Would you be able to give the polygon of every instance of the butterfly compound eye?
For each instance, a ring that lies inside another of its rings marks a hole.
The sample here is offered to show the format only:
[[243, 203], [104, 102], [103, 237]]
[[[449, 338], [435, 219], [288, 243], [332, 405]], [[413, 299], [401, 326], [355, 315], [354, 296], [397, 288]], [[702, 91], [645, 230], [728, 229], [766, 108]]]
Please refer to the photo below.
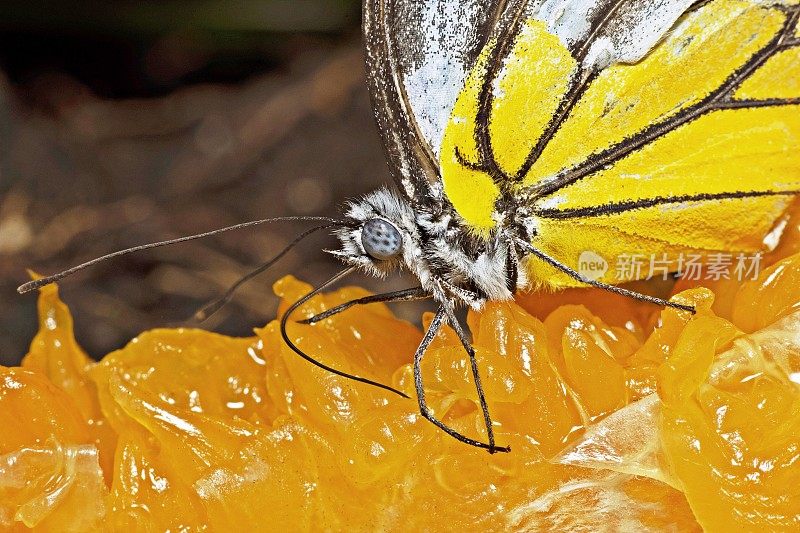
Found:
[[393, 225], [385, 220], [376, 218], [367, 221], [362, 228], [361, 238], [363, 247], [367, 254], [373, 258], [379, 260], [385, 260], [393, 258], [400, 253], [402, 246], [402, 236], [397, 228]]

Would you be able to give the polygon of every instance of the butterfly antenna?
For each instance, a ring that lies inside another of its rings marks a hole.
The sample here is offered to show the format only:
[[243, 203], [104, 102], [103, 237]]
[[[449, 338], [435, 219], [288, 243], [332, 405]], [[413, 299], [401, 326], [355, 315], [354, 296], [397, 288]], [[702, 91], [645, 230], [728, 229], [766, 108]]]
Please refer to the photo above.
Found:
[[296, 310], [322, 291], [342, 279], [356, 270], [356, 267], [350, 267], [341, 271], [320, 286], [304, 296], [291, 305], [283, 315], [281, 319], [280, 326], [281, 335], [284, 341], [294, 352], [307, 361], [324, 370], [348, 379], [377, 387], [394, 393], [405, 398], [410, 398], [408, 395], [390, 386], [365, 378], [354, 375], [338, 370], [319, 361], [306, 354], [289, 339], [287, 332], [287, 325], [290, 315]]
[[200, 323], [206, 320], [218, 311], [231, 300], [235, 292], [244, 284], [270, 268], [305, 238], [318, 231], [329, 228], [339, 226], [340, 224], [329, 223], [311, 228], [301, 233], [281, 251], [269, 260], [250, 272], [240, 278], [228, 288], [224, 294], [205, 305], [194, 314], [193, 319]]
[[150, 243], [129, 248], [110, 253], [83, 263], [53, 275], [30, 281], [19, 286], [17, 290], [20, 294], [24, 294], [65, 278], [77, 272], [113, 258], [155, 248], [186, 242], [212, 236], [229, 231], [243, 229], [262, 224], [278, 222], [306, 221], [313, 222], [324, 222], [334, 225], [347, 226], [348, 222], [326, 217], [302, 216], [286, 216], [250, 221], [198, 234], [162, 241]]

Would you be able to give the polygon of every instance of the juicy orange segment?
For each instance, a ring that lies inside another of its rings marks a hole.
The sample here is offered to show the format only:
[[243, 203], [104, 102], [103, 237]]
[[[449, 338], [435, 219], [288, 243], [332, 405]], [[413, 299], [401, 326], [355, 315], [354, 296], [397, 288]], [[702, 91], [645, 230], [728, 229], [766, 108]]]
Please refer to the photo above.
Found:
[[90, 429], [83, 419], [76, 403], [42, 374], [21, 369], [0, 368], [0, 422], [4, 430], [0, 436], [0, 526], [5, 530], [15, 528], [34, 528], [38, 531], [64, 531], [67, 523], [68, 529], [77, 531], [99, 529], [102, 517], [106, 511], [106, 488], [100, 466], [98, 450], [93, 441]]
[[676, 375], [663, 375], [663, 387], [672, 388], [682, 381], [683, 401], [665, 403], [659, 431], [669, 464], [688, 498], [699, 521], [709, 530], [725, 531], [764, 528], [768, 530], [794, 530], [800, 519], [800, 415], [800, 314], [793, 314], [755, 333], [737, 338], [730, 347], [712, 358], [699, 357], [695, 370], [704, 374], [704, 379], [690, 382]]
[[[93, 443], [98, 447], [103, 472], [110, 473], [113, 463], [116, 433], [110, 428], [100, 408], [96, 387], [85, 373], [92, 361], [74, 339], [73, 320], [68, 308], [59, 298], [57, 285], [50, 285], [42, 288], [38, 304], [39, 330], [32, 342], [28, 353], [22, 363], [23, 368], [41, 373], [48, 377], [50, 381], [63, 391], [75, 402], [80, 415], [86, 423]], [[106, 483], [110, 482], [112, 478], [106, 477]]]
[[784, 317], [792, 315], [800, 310], [800, 254], [780, 260], [762, 272], [757, 279], [744, 283], [735, 295], [731, 320], [744, 330], [751, 332], [764, 328]]
[[[276, 320], [243, 340], [191, 329], [149, 331], [93, 364], [72, 337], [72, 319], [52, 286], [40, 292], [40, 330], [21, 369], [0, 369], [0, 509], [2, 528], [24, 530], [246, 531], [267, 529], [322, 530], [622, 530], [657, 531], [794, 530], [800, 522], [800, 234], [796, 213], [785, 222], [785, 241], [763, 261], [769, 267], [752, 280], [675, 284], [673, 300], [696, 306], [696, 315], [587, 291], [585, 306], [575, 299], [580, 291], [522, 296], [518, 302], [494, 302], [467, 316], [498, 443], [511, 446], [512, 453], [491, 455], [453, 440], [420, 416], [416, 401], [336, 376], [304, 361], [283, 343]], [[314, 325], [288, 324], [288, 335], [303, 352], [335, 368], [390, 385], [415, 398], [411, 359], [423, 333], [379, 304], [353, 308]], [[438, 418], [464, 435], [487, 439], [468, 360], [453, 331], [444, 327], [424, 356], [422, 369], [428, 405]], [[313, 298], [292, 318], [306, 317], [367, 293], [348, 288]], [[274, 285], [284, 310], [311, 288], [288, 276]]]

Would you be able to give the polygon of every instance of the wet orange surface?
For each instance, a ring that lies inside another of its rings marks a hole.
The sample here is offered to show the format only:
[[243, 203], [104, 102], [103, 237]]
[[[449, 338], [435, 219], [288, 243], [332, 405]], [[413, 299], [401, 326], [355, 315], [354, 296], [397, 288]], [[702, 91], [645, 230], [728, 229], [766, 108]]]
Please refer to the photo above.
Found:
[[[302, 360], [282, 343], [276, 321], [242, 340], [191, 329], [151, 330], [93, 364], [73, 339], [71, 316], [52, 286], [39, 295], [40, 330], [22, 367], [0, 372], [0, 525], [11, 530], [64, 531], [113, 530], [119, 531], [388, 530], [457, 530], [664, 531], [799, 530], [800, 516], [800, 219], [794, 216], [779, 247], [765, 258], [765, 268], [754, 281], [678, 282], [674, 300], [698, 306], [697, 315], [658, 308], [592, 290], [522, 296], [517, 303], [494, 303], [468, 317], [499, 444], [512, 446], [512, 453], [491, 455], [453, 440], [418, 415], [416, 402], [332, 375]], [[330, 365], [414, 393], [410, 362], [422, 332], [378, 304], [352, 309], [313, 326], [290, 324], [288, 333], [304, 351]], [[472, 437], [485, 438], [468, 363], [454, 333], [444, 329], [426, 354], [423, 369], [429, 405], [447, 424]], [[314, 299], [297, 314], [307, 316], [366, 293], [362, 289], [346, 288]], [[285, 307], [310, 289], [289, 276], [274, 286]]]

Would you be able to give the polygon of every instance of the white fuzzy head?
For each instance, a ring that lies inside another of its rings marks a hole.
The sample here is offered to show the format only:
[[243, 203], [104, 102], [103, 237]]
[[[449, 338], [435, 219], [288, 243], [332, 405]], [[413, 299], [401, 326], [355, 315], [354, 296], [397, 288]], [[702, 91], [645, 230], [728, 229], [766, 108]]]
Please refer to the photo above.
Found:
[[443, 212], [438, 216], [416, 211], [404, 200], [388, 189], [380, 189], [361, 199], [347, 204], [345, 214], [350, 224], [337, 230], [336, 234], [341, 242], [341, 249], [331, 252], [348, 265], [355, 266], [372, 275], [383, 277], [395, 269], [405, 268], [417, 277], [421, 286], [442, 302], [457, 300], [478, 309], [486, 299], [510, 299], [508, 266], [509, 255], [515, 252], [507, 246], [505, 240], [497, 238], [477, 243], [464, 237], [465, 230], [455, 222], [453, 213]]
[[344, 214], [353, 225], [335, 231], [342, 245], [341, 249], [330, 252], [342, 259], [347, 264], [360, 267], [369, 274], [382, 277], [394, 269], [406, 267], [416, 273], [415, 266], [419, 257], [419, 237], [413, 209], [389, 189], [380, 189], [359, 200], [348, 203]]

